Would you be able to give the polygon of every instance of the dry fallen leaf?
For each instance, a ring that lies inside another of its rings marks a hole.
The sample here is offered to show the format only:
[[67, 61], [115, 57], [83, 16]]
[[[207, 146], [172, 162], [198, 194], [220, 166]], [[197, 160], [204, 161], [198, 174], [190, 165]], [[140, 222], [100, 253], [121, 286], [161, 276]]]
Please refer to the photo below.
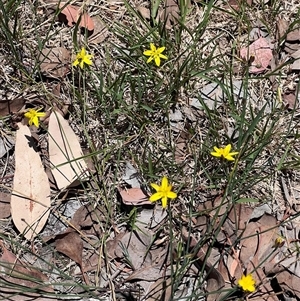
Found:
[[291, 42], [293, 42], [300, 41], [300, 29], [298, 28], [295, 29], [291, 31], [287, 34], [286, 41]]
[[137, 10], [141, 15], [144, 19], [150, 20], [151, 16], [150, 9], [146, 7], [140, 6], [141, 5], [137, 6]]
[[20, 98], [15, 98], [11, 100], [0, 100], [0, 117], [3, 117], [9, 114], [14, 112], [18, 112], [23, 106], [25, 103], [26, 99], [22, 97]]
[[151, 285], [148, 295], [146, 297], [146, 301], [164, 301], [171, 300], [172, 292], [172, 285], [171, 287], [172, 280], [171, 278], [163, 279], [165, 278], [161, 278]]
[[93, 33], [90, 37], [89, 35], [89, 43], [99, 44], [105, 40], [109, 33], [109, 32], [105, 24], [101, 19], [99, 16], [92, 17], [92, 19], [94, 23], [94, 28]]
[[276, 276], [276, 280], [277, 279], [279, 285], [284, 292], [291, 292], [296, 295], [299, 300], [300, 297], [300, 291], [299, 282], [299, 278], [294, 276], [293, 274], [288, 272], [289, 271], [284, 271], [280, 273]]
[[99, 204], [96, 208], [91, 204], [86, 204], [77, 209], [77, 210], [72, 218], [69, 223], [70, 225], [73, 229], [81, 230], [84, 234], [89, 235], [96, 235], [98, 238], [102, 233], [101, 222], [105, 220], [105, 211]]
[[70, 51], [62, 47], [57, 47], [53, 48], [43, 48], [38, 58], [39, 62], [41, 63], [40, 66], [41, 72], [46, 76], [53, 78], [61, 78], [67, 75], [70, 71], [69, 64], [70, 66]]
[[264, 214], [259, 220], [248, 223], [242, 237], [241, 243], [242, 247], [241, 249], [240, 258], [244, 265], [247, 266], [250, 260], [256, 255], [260, 262], [268, 256], [271, 252], [274, 241], [278, 235], [278, 229], [276, 228], [277, 222], [275, 218], [270, 215]]
[[10, 216], [10, 210], [11, 206], [10, 204], [11, 194], [3, 192], [0, 191], [0, 219], [6, 218]]
[[9, 151], [13, 148], [15, 143], [14, 138], [10, 136], [3, 133], [0, 133], [0, 158], [1, 158], [6, 155], [7, 155]]
[[152, 241], [152, 235], [149, 231], [146, 233], [147, 229], [144, 229], [143, 232], [137, 232], [135, 231], [126, 233], [121, 239], [118, 243], [115, 249], [115, 255], [119, 258], [123, 258], [126, 254], [131, 265], [135, 270], [141, 268], [142, 266], [146, 266], [151, 264], [151, 252], [149, 251], [149, 247]]
[[251, 63], [249, 69], [249, 73], [259, 74], [266, 70], [266, 69], [270, 63], [273, 56], [272, 51], [266, 39], [261, 37], [260, 38], [251, 44], [247, 47], [245, 47], [240, 50], [240, 57], [248, 62], [251, 61]]
[[66, 3], [65, 2], [61, 2], [59, 6], [59, 8], [63, 8], [59, 16], [59, 20], [64, 23], [63, 16], [67, 19], [67, 23], [70, 27], [77, 23], [78, 20], [80, 19], [79, 27], [83, 27], [88, 29], [89, 31], [93, 31], [94, 29], [94, 23], [87, 13], [83, 13], [81, 12], [81, 8], [71, 5], [66, 5]]
[[56, 242], [55, 247], [56, 245], [56, 250], [62, 253], [67, 256], [74, 261], [82, 268], [82, 258], [83, 244], [82, 240], [80, 236], [77, 232], [70, 232], [66, 233], [60, 234], [56, 236]]
[[279, 18], [276, 23], [276, 36], [278, 40], [282, 39], [285, 35], [288, 29], [288, 22], [283, 18]]
[[173, 0], [165, 0], [165, 4], [164, 8], [161, 12], [159, 16], [161, 22], [164, 23], [165, 23], [165, 27], [168, 29], [170, 29], [172, 28], [172, 24], [177, 24], [180, 16], [179, 15], [180, 12], [178, 4]]
[[89, 174], [87, 170], [87, 166], [83, 158], [82, 159], [83, 154], [77, 137], [67, 121], [63, 117], [60, 113], [54, 111], [50, 116], [48, 131], [49, 135], [49, 158], [53, 167], [52, 172], [59, 190], [67, 187], [79, 185], [81, 180], [82, 181], [86, 180]]
[[282, 97], [283, 99], [284, 104], [290, 109], [295, 109], [293, 108], [297, 107], [297, 100], [296, 98], [295, 91], [291, 92], [288, 92], [284, 93]]
[[[40, 301], [54, 301], [58, 299], [54, 298], [50, 298], [52, 293], [54, 297], [54, 292], [53, 288], [49, 284], [49, 280], [43, 273], [36, 269], [31, 266], [26, 265], [19, 260], [15, 255], [5, 248], [2, 242], [0, 242], [0, 282], [1, 280], [0, 292], [1, 300], [20, 301], [27, 301], [31, 300]], [[46, 298], [41, 296], [46, 295]]]
[[39, 155], [35, 149], [35, 145], [28, 127], [19, 123], [19, 131], [17, 129], [15, 151], [15, 169], [13, 187], [13, 193], [11, 197], [11, 212], [14, 223], [18, 230], [28, 239], [32, 239], [41, 231], [47, 220], [49, 215], [49, 209], [51, 204], [50, 199], [50, 188], [47, 175], [46, 174]]
[[152, 205], [152, 203], [148, 200], [148, 196], [144, 194], [143, 190], [139, 188], [134, 188], [124, 189], [118, 188], [118, 190], [122, 199], [123, 203], [127, 205]]
[[295, 60], [292, 65], [291, 68], [294, 71], [299, 71], [300, 69], [300, 47], [299, 45], [299, 49], [295, 52], [291, 54], [291, 57], [295, 59]]

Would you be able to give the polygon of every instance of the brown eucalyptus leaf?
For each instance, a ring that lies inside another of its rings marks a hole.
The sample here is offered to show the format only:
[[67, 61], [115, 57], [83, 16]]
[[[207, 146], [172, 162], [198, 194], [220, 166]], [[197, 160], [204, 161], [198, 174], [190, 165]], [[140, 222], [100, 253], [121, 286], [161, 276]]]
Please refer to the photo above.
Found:
[[255, 255], [260, 262], [266, 258], [270, 253], [274, 244], [274, 242], [278, 235], [277, 223], [276, 219], [272, 216], [265, 213], [258, 221], [252, 221], [247, 225], [242, 237], [242, 246], [240, 256], [240, 258], [244, 265], [248, 265], [249, 261], [253, 259]]
[[272, 51], [266, 39], [262, 37], [260, 37], [260, 38], [251, 44], [247, 47], [245, 47], [240, 50], [240, 54], [241, 58], [242, 58], [247, 61], [247, 62], [251, 60], [251, 64], [249, 68], [249, 73], [259, 74], [266, 70], [266, 69], [269, 65], [273, 56]]
[[99, 16], [96, 16], [91, 18], [94, 23], [94, 28], [93, 33], [89, 38], [89, 43], [98, 44], [104, 41], [108, 35], [109, 33], [108, 29], [105, 24], [101, 19]]
[[171, 272], [168, 268], [167, 271], [163, 268], [163, 262], [161, 262], [157, 264], [151, 264], [144, 267], [142, 267], [134, 271], [130, 276], [126, 278], [126, 282], [134, 280], [154, 281], [158, 279], [166, 276], [170, 276]]
[[0, 100], [0, 117], [3, 117], [11, 113], [17, 112], [22, 108], [25, 103], [26, 99], [22, 97], [18, 98], [15, 98], [11, 100]]
[[1, 192], [0, 190], [0, 219], [2, 219], [6, 218], [10, 216], [11, 207], [10, 202], [11, 198], [11, 194], [9, 193]]
[[152, 232], [145, 233], [147, 229], [144, 229], [143, 232], [129, 232], [124, 235], [118, 243], [115, 249], [115, 253], [118, 258], [123, 258], [126, 253], [128, 257], [132, 266], [135, 270], [141, 268], [142, 265], [146, 265], [146, 266], [151, 264], [151, 260], [152, 258], [150, 250], [149, 252], [149, 247], [152, 241]]
[[126, 233], [122, 232], [120, 232], [117, 236], [112, 239], [108, 240], [106, 243], [106, 253], [110, 259], [115, 259], [117, 256], [115, 252], [115, 250], [118, 245], [121, 241], [123, 237]]
[[39, 155], [35, 149], [35, 144], [28, 127], [19, 123], [19, 128], [16, 135], [15, 156], [15, 169], [13, 187], [13, 192], [11, 198], [11, 212], [13, 221], [18, 230], [28, 239], [32, 239], [41, 231], [47, 220], [49, 215], [49, 209], [51, 204], [50, 197], [50, 188], [47, 175], [46, 174]]
[[82, 12], [81, 8], [71, 5], [66, 5], [66, 3], [65, 2], [61, 2], [59, 6], [62, 10], [59, 16], [60, 21], [64, 23], [63, 15], [66, 18], [68, 26], [72, 27], [73, 25], [77, 23], [80, 18], [80, 20], [79, 27], [83, 27], [89, 30], [89, 31], [93, 31], [94, 29], [94, 23], [93, 21], [87, 13], [82, 13]]
[[67, 233], [61, 234], [57, 236], [55, 247], [56, 245], [56, 250], [62, 253], [67, 256], [74, 261], [82, 268], [82, 260], [83, 244], [82, 240], [80, 236], [77, 232], [69, 232]]
[[277, 280], [279, 285], [284, 292], [290, 292], [300, 298], [300, 293], [299, 278], [292, 274], [287, 271], [282, 271], [284, 272], [279, 273], [276, 277]]
[[165, 278], [161, 278], [156, 281], [156, 282], [152, 284], [149, 290], [149, 292], [146, 299], [144, 300], [149, 301], [166, 301], [171, 300], [172, 291], [172, 287], [171, 284], [172, 280], [171, 278], [163, 279]]
[[82, 181], [86, 180], [89, 174], [86, 163], [82, 157], [83, 153], [76, 135], [68, 123], [59, 112], [54, 111], [50, 116], [48, 131], [49, 135], [49, 158], [53, 167], [52, 172], [57, 184], [58, 189], [79, 185]]
[[283, 18], [279, 18], [276, 23], [276, 36], [278, 40], [279, 40], [284, 37], [288, 29], [288, 24], [287, 20], [286, 20]]
[[141, 6], [137, 6], [137, 10], [141, 15], [144, 19], [150, 20], [151, 17], [150, 10], [149, 8]]
[[123, 203], [127, 205], [136, 205], [134, 206], [141, 205], [151, 205], [152, 203], [148, 200], [148, 196], [144, 194], [143, 190], [139, 188], [134, 188], [124, 189], [118, 188], [118, 190], [122, 199]]
[[300, 40], [300, 29], [298, 28], [295, 29], [291, 31], [287, 34], [286, 41], [291, 42], [295, 42]]
[[82, 231], [84, 234], [89, 235], [95, 235], [98, 237], [102, 234], [101, 223], [102, 222], [106, 219], [106, 211], [100, 205], [94, 208], [95, 207], [91, 204], [86, 204], [77, 209], [77, 210], [72, 218], [69, 223], [70, 225], [69, 229], [76, 229]]
[[178, 21], [180, 10], [178, 4], [173, 0], [165, 0], [165, 4], [164, 8], [161, 12], [159, 16], [160, 19], [162, 23], [163, 23], [167, 24], [165, 25], [167, 29], [171, 29], [172, 28], [172, 24], [174, 24], [174, 25], [178, 23]]
[[286, 106], [290, 109], [294, 109], [295, 107], [296, 101], [297, 101], [295, 93], [295, 91], [291, 92], [287, 92], [282, 95], [283, 101], [285, 105]]
[[[40, 301], [54, 301], [58, 299], [52, 298], [49, 294], [53, 293], [54, 297], [54, 292], [53, 288], [49, 284], [49, 279], [42, 272], [35, 268], [30, 265], [27, 265], [21, 261], [11, 252], [5, 248], [4, 244], [0, 241], [0, 279], [1, 283], [0, 290], [0, 295], [2, 300], [19, 301], [27, 301], [31, 300]], [[43, 291], [46, 296], [47, 297], [43, 297]]]
[[62, 47], [56, 47], [52, 48], [43, 48], [38, 58], [40, 65], [41, 72], [46, 76], [53, 78], [61, 78], [65, 76], [70, 72], [70, 68], [69, 67], [71, 58], [70, 51]]
[[275, 293], [271, 293], [273, 292], [273, 288], [271, 287], [270, 278], [267, 278], [264, 272], [260, 263], [261, 262], [259, 259], [259, 254], [257, 253], [254, 257], [249, 263], [247, 269], [249, 271], [254, 269], [252, 275], [256, 283], [259, 287], [259, 289], [255, 295], [251, 298], [251, 300], [258, 301], [279, 301], [279, 300]]
[[295, 60], [292, 65], [291, 68], [294, 71], [299, 71], [300, 69], [300, 47], [299, 45], [299, 49], [295, 52], [291, 54], [291, 58], [292, 56]]

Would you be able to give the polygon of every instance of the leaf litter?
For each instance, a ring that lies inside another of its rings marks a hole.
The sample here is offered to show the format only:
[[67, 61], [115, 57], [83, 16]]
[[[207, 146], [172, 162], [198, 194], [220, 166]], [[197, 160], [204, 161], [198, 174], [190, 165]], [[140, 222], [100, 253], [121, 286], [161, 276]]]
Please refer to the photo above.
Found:
[[[189, 280], [193, 285], [184, 284], [178, 290], [186, 294], [196, 287], [196, 282], [190, 280], [205, 277], [207, 287], [197, 288], [200, 295], [204, 291], [210, 293], [207, 299], [216, 300], [221, 299], [222, 295], [214, 292], [226, 286], [230, 287], [234, 286], [234, 279], [238, 279], [244, 271], [245, 266], [249, 270], [253, 270], [262, 261], [266, 260], [256, 272], [258, 283], [264, 282], [264, 286], [259, 286], [256, 298], [269, 299], [277, 299], [266, 295], [272, 288], [267, 282], [268, 272], [274, 274], [280, 286], [287, 292], [299, 296], [299, 290], [296, 285], [299, 275], [296, 253], [297, 234], [298, 228], [284, 237], [286, 243], [278, 249], [272, 247], [277, 236], [287, 232], [286, 228], [279, 227], [279, 222], [263, 210], [253, 215], [252, 209], [244, 204], [235, 205], [229, 212], [228, 219], [222, 224], [222, 215], [226, 212], [227, 200], [223, 205], [222, 196], [217, 196], [212, 202], [208, 201], [197, 209], [198, 217], [191, 220], [197, 234], [200, 234], [200, 239], [187, 235], [181, 225], [182, 233], [176, 239], [185, 246], [194, 262], [188, 270]], [[139, 285], [139, 280], [150, 283], [150, 285], [141, 284], [145, 289], [145, 300], [156, 300], [162, 297], [161, 291], [166, 288], [164, 298], [168, 301], [171, 295], [171, 266], [178, 263], [178, 258], [171, 262], [170, 253], [174, 252], [180, 259], [180, 248], [171, 249], [167, 235], [161, 230], [167, 219], [167, 212], [154, 208], [146, 208], [147, 203], [140, 202], [148, 197], [140, 187], [140, 179], [136, 175], [134, 168], [129, 167], [133, 173], [128, 172], [124, 180], [131, 188], [119, 190], [125, 205], [129, 208], [140, 208], [136, 217], [136, 229], [119, 225], [112, 225], [111, 238], [106, 245], [111, 266], [118, 268], [123, 283], [134, 281]], [[85, 271], [83, 257], [92, 258], [88, 248], [102, 237], [106, 219], [100, 218], [109, 214], [90, 205], [85, 204], [72, 213], [72, 217], [66, 221], [68, 228], [53, 236], [57, 250], [79, 265], [83, 275]], [[55, 170], [67, 180], [63, 180], [56, 174], [56, 183], [59, 190], [65, 189], [69, 192], [72, 185], [83, 184], [90, 174], [86, 173], [87, 167], [82, 159], [83, 154], [77, 137], [64, 118], [58, 113], [51, 113], [49, 131], [60, 152], [53, 151], [50, 157]], [[251, 64], [250, 71], [255, 74], [265, 72], [270, 63], [270, 47], [265, 45], [265, 41], [260, 39], [259, 43], [254, 43], [241, 50], [241, 56]], [[68, 70], [63, 67], [69, 63], [68, 55], [61, 57], [60, 49], [45, 66], [41, 64], [41, 68], [45, 75], [56, 79], [64, 76]], [[169, 29], [176, 25], [179, 9], [175, 2], [166, 1], [164, 9], [171, 9], [168, 13], [164, 11], [164, 21]], [[212, 83], [208, 83], [206, 88], [210, 90], [219, 89], [216, 95], [208, 95], [204, 100], [212, 111], [222, 102], [224, 92]], [[68, 26], [73, 26], [80, 18], [80, 9], [68, 6], [67, 11], [63, 12], [67, 19]], [[292, 43], [298, 42], [297, 30], [288, 33], [282, 24], [279, 36]], [[219, 245], [218, 248], [208, 239], [202, 240], [201, 235], [205, 235], [208, 226], [213, 224], [213, 232]], [[18, 112], [26, 100], [22, 100], [12, 111], [5, 102], [0, 116], [5, 116], [11, 112]], [[100, 251], [92, 260], [93, 264], [85, 267], [92, 271], [99, 269], [99, 259], [103, 255]], [[82, 15], [80, 25], [92, 31], [88, 15]], [[9, 259], [4, 256], [3, 261], [16, 262], [16, 256], [8, 253], [3, 247], [2, 251]], [[182, 217], [182, 221], [186, 222], [183, 208], [172, 207]], [[184, 154], [186, 137], [177, 148]], [[51, 129], [55, 115], [59, 130]], [[55, 201], [63, 203], [66, 199], [56, 194]], [[275, 267], [284, 265], [285, 271], [274, 272]], [[60, 63], [63, 69], [51, 75], [52, 71], [59, 68]], [[48, 279], [39, 274], [39, 278], [48, 284]], [[101, 36], [95, 43], [101, 43], [106, 36]], [[248, 55], [251, 49], [254, 53], [253, 60]], [[57, 153], [60, 153], [60, 160], [53, 159]], [[296, 53], [297, 45], [288, 53]], [[67, 173], [62, 166], [69, 166]], [[240, 241], [240, 246], [235, 245], [235, 241]], [[216, 218], [217, 223], [212, 222], [212, 217]], [[277, 256], [268, 258], [269, 253]], [[47, 53], [40, 62], [50, 55]], [[79, 170], [74, 171], [78, 162]], [[26, 267], [27, 273], [32, 267]], [[35, 228], [35, 233], [42, 230]], [[286, 43], [284, 47], [292, 47]], [[4, 203], [8, 203], [6, 195]], [[207, 261], [203, 260], [206, 253]], [[29, 240], [35, 234], [31, 233]], [[235, 6], [240, 3], [232, 2]], [[16, 161], [21, 158], [18, 154]], [[25, 230], [20, 228], [20, 233]]]

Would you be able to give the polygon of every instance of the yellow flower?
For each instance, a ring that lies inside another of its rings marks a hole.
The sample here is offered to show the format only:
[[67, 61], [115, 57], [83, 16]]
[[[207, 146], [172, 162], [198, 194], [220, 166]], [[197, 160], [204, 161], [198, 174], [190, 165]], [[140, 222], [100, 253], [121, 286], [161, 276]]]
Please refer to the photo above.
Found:
[[246, 275], [244, 275], [238, 280], [238, 284], [242, 289], [245, 292], [254, 292], [255, 290], [255, 281], [252, 275], [250, 274]]
[[211, 155], [217, 157], [224, 158], [230, 161], [234, 161], [235, 159], [234, 160], [233, 156], [238, 154], [238, 152], [230, 152], [231, 150], [231, 144], [229, 144], [224, 148], [219, 148], [215, 146], [213, 152], [211, 152]]
[[162, 178], [161, 185], [161, 186], [158, 185], [154, 183], [151, 183], [152, 189], [153, 187], [156, 191], [157, 192], [151, 195], [149, 200], [152, 202], [154, 202], [160, 199], [162, 199], [162, 207], [165, 208], [167, 207], [167, 198], [174, 199], [178, 196], [177, 195], [176, 193], [171, 191], [172, 189], [172, 185], [169, 185], [168, 180], [165, 176]]
[[29, 109], [24, 115], [28, 120], [29, 125], [31, 126], [33, 123], [38, 129], [39, 125], [39, 118], [42, 117], [43, 117], [47, 114], [43, 112], [40, 112], [38, 111], [42, 109], [34, 110], [36, 109]]
[[159, 67], [160, 65], [161, 58], [164, 59], [168, 59], [167, 56], [163, 55], [162, 53], [165, 49], [165, 47], [156, 48], [156, 46], [152, 43], [150, 43], [150, 50], [147, 50], [142, 53], [146, 56], [149, 56], [147, 63], [149, 63], [154, 59], [156, 65]]
[[81, 69], [83, 69], [85, 64], [88, 65], [92, 65], [92, 61], [93, 55], [91, 55], [87, 54], [85, 49], [86, 48], [82, 47], [81, 51], [77, 53], [76, 58], [72, 65], [75, 66], [79, 65]]
[[275, 240], [274, 245], [273, 247], [278, 248], [282, 247], [285, 243], [285, 241], [282, 237], [278, 236]]

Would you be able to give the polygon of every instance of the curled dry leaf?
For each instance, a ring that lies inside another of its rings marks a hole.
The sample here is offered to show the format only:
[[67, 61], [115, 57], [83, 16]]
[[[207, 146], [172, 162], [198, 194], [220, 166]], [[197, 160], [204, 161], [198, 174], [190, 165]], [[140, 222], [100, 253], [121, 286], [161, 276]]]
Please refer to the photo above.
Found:
[[67, 23], [70, 27], [77, 23], [80, 18], [80, 20], [79, 27], [83, 27], [89, 30], [89, 31], [93, 31], [94, 29], [94, 23], [87, 13], [82, 13], [82, 9], [78, 7], [71, 5], [65, 5], [67, 4], [63, 2], [62, 1], [58, 7], [62, 9], [58, 19], [63, 22], [64, 22], [63, 17], [64, 15], [67, 20]]
[[25, 264], [18, 259], [15, 255], [5, 248], [2, 242], [0, 242], [0, 279], [1, 283], [0, 290], [0, 295], [2, 300], [20, 301], [27, 301], [31, 300], [40, 301], [53, 301], [58, 300], [50, 295], [51, 293], [54, 297], [54, 291], [52, 287], [48, 284], [49, 280], [46, 275], [45, 275], [37, 269], [31, 266]]
[[49, 135], [49, 155], [50, 161], [53, 167], [52, 172], [57, 184], [58, 189], [79, 185], [82, 181], [86, 180], [89, 175], [86, 164], [83, 158], [82, 159], [83, 154], [77, 137], [67, 121], [63, 117], [60, 113], [54, 111], [50, 116], [48, 131]]
[[15, 157], [15, 169], [13, 187], [13, 193], [11, 197], [11, 212], [14, 223], [18, 230], [28, 239], [32, 239], [41, 231], [47, 220], [49, 215], [49, 209], [51, 204], [50, 199], [50, 188], [47, 175], [46, 174], [39, 155], [34, 148], [34, 140], [32, 139], [30, 131], [28, 127], [19, 123], [19, 129], [16, 134]]
[[61, 78], [68, 74], [70, 71], [69, 64], [70, 66], [70, 51], [62, 47], [58, 47], [54, 48], [43, 48], [38, 58], [39, 62], [41, 63], [40, 66], [41, 72], [46, 76], [53, 78]]
[[251, 63], [249, 69], [249, 73], [259, 74], [266, 70], [266, 69], [270, 63], [273, 56], [272, 51], [266, 39], [261, 37], [257, 40], [247, 47], [245, 47], [240, 50], [240, 57], [248, 62], [251, 61]]
[[89, 43], [98, 44], [104, 41], [108, 35], [109, 33], [107, 28], [105, 24], [101, 19], [99, 16], [92, 17], [92, 19], [94, 23], [94, 28], [93, 33], [90, 37], [89, 35]]

